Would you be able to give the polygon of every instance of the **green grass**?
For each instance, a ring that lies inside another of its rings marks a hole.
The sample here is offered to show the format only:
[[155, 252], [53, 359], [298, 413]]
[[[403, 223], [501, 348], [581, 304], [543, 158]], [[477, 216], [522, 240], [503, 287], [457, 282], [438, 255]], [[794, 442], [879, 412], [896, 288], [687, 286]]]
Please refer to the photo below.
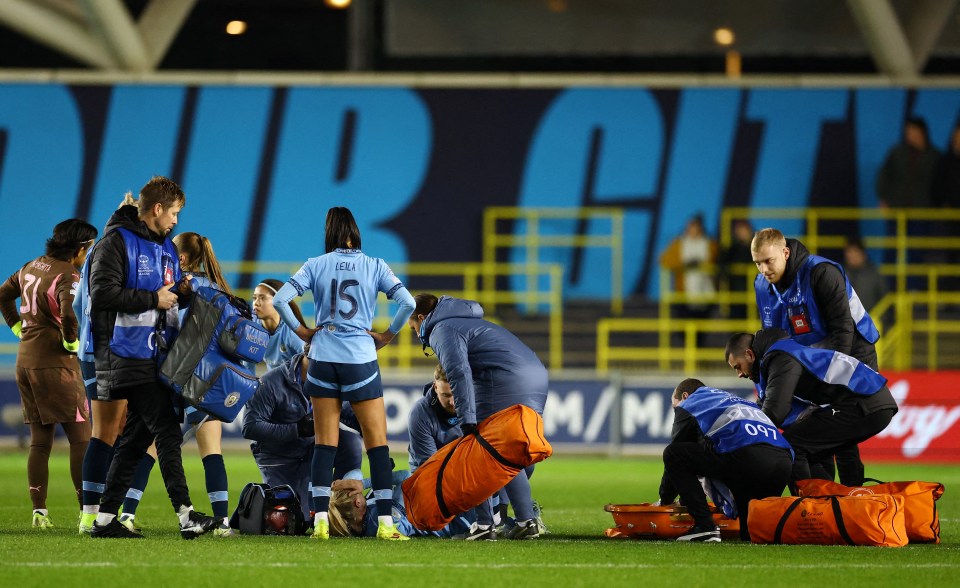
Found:
[[[868, 465], [868, 474], [881, 479], [923, 479], [943, 482], [948, 489], [940, 503], [943, 544], [887, 548], [798, 546], [759, 546], [732, 541], [717, 545], [605, 539], [602, 533], [613, 521], [603, 509], [605, 503], [632, 503], [655, 500], [661, 469], [658, 459], [556, 456], [539, 465], [533, 479], [534, 495], [544, 507], [544, 519], [553, 534], [536, 541], [473, 544], [420, 538], [398, 544], [366, 539], [332, 539], [324, 544], [307, 538], [246, 536], [223, 540], [205, 536], [187, 543], [178, 537], [176, 522], [156, 468], [137, 516], [148, 539], [135, 541], [95, 540], [76, 534], [76, 509], [69, 483], [65, 451], [57, 447], [51, 461], [51, 491], [48, 505], [57, 529], [45, 532], [32, 530], [25, 472], [26, 452], [0, 452], [0, 573], [4, 586], [190, 586], [310, 586], [328, 582], [332, 585], [491, 586], [735, 586], [742, 585], [795, 587], [815, 583], [832, 586], [929, 586], [953, 583], [960, 568], [960, 466]], [[245, 482], [260, 480], [254, 463], [246, 453], [233, 453], [226, 456], [232, 503]], [[200, 461], [194, 450], [184, 453], [191, 492], [199, 510], [208, 510]]]

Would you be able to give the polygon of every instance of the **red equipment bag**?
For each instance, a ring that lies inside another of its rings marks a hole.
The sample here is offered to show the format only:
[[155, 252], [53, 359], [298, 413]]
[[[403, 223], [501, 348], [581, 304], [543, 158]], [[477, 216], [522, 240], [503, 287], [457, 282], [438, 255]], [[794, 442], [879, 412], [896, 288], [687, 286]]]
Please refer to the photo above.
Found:
[[479, 424], [477, 434], [465, 436], [446, 445], [416, 469], [412, 476], [401, 484], [408, 519], [416, 529], [434, 531], [442, 529], [457, 515], [477, 506], [505, 485], [525, 467], [539, 462], [552, 455], [552, 448], [544, 437], [542, 417], [531, 408], [521, 405], [514, 405], [491, 416]]
[[900, 496], [884, 494], [880, 495], [844, 497], [773, 497], [750, 501], [748, 519], [752, 543], [772, 544], [857, 545], [899, 547], [908, 544], [904, 515], [904, 499]]
[[881, 483], [869, 486], [850, 487], [827, 480], [810, 479], [797, 481], [797, 488], [801, 496], [866, 496], [880, 494], [890, 494], [904, 497], [904, 511], [907, 536], [910, 542], [940, 544], [940, 523], [936, 502], [944, 492], [943, 484], [934, 482], [908, 481]]
[[[605, 533], [606, 537], [666, 540], [673, 540], [691, 530], [695, 523], [685, 507], [673, 505], [657, 506], [646, 503], [639, 504], [607, 504], [603, 509], [612, 514], [616, 527], [607, 529]], [[715, 506], [711, 508], [715, 524], [720, 528], [721, 537], [727, 539], [738, 539], [740, 528], [739, 520], [726, 518], [720, 509]]]

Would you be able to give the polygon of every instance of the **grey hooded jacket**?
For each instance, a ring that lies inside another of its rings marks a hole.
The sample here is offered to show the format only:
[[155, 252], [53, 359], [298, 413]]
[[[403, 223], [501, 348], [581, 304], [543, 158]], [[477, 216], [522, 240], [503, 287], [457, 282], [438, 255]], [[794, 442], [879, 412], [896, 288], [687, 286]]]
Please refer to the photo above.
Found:
[[476, 424], [498, 411], [516, 404], [523, 404], [542, 414], [546, 400], [548, 379], [547, 371], [535, 353], [505, 328], [483, 319], [483, 311], [478, 302], [442, 296], [437, 305], [425, 318], [421, 328], [422, 340], [433, 349], [446, 373], [453, 392], [458, 416], [467, 424]]

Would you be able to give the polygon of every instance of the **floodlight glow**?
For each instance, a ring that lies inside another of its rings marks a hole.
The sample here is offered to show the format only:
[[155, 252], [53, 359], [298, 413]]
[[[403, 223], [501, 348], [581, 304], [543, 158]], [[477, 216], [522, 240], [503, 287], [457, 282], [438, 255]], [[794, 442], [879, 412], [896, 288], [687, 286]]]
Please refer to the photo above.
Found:
[[238, 20], [234, 20], [227, 23], [226, 28], [226, 33], [230, 35], [241, 35], [245, 33], [247, 28], [247, 22]]
[[714, 39], [716, 43], [722, 46], [729, 46], [733, 44], [736, 39], [732, 30], [728, 28], [723, 27], [715, 30], [714, 33]]

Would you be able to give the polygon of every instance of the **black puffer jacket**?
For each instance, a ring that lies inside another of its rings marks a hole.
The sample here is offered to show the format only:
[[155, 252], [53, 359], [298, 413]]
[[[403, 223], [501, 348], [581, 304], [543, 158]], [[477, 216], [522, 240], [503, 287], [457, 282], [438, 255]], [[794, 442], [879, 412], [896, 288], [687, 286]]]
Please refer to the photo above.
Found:
[[157, 292], [125, 288], [128, 267], [126, 249], [122, 235], [116, 229], [125, 228], [149, 240], [162, 243], [164, 238], [151, 232], [139, 218], [137, 208], [131, 204], [120, 208], [112, 215], [105, 228], [104, 236], [91, 253], [89, 284], [91, 303], [91, 327], [94, 344], [98, 391], [98, 397], [105, 399], [117, 396], [114, 390], [155, 382], [157, 378], [157, 366], [154, 360], [131, 359], [119, 357], [111, 352], [109, 344], [118, 313], [140, 313], [157, 307], [158, 299]]
[[[846, 291], [846, 281], [840, 270], [828, 263], [819, 263], [809, 273], [810, 284], [814, 295], [814, 302], [823, 319], [825, 327], [829, 334], [823, 344], [817, 346], [841, 352], [856, 358], [876, 371], [878, 367], [875, 346], [867, 341], [856, 329], [856, 324], [851, 314]], [[799, 269], [811, 255], [808, 249], [796, 239], [787, 239], [787, 246], [790, 250], [790, 255], [783, 275], [775, 286], [780, 293], [786, 292], [793, 284]]]
[[787, 353], [779, 350], [769, 351], [770, 347], [777, 341], [789, 338], [788, 334], [780, 329], [772, 328], [759, 331], [751, 347], [760, 365], [756, 374], [757, 378], [762, 374], [766, 383], [765, 399], [761, 407], [763, 411], [776, 425], [780, 426], [789, 413], [794, 396], [820, 405], [827, 404], [836, 407], [854, 407], [865, 415], [889, 408], [897, 409], [897, 405], [888, 388], [884, 386], [879, 392], [870, 396], [859, 396], [843, 386], [824, 383], [811, 373], [796, 359]]

